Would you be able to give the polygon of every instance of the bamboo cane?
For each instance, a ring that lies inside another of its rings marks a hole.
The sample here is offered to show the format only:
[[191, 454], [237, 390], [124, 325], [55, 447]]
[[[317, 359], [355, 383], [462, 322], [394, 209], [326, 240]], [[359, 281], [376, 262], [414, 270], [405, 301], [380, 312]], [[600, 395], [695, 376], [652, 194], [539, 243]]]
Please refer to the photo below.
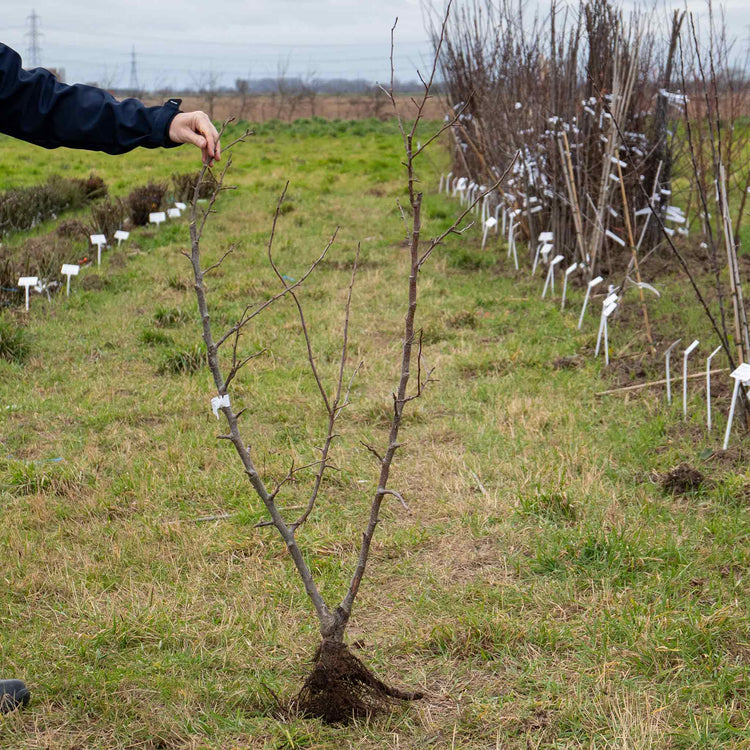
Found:
[[633, 263], [639, 288], [639, 295], [647, 339], [650, 345], [650, 349], [652, 354], [654, 353], [653, 339], [645, 299], [642, 283], [634, 238], [632, 225], [629, 212], [629, 207], [625, 187], [622, 170], [619, 159], [617, 161], [617, 168], [623, 205], [623, 209], [628, 237], [629, 244], [631, 249]]

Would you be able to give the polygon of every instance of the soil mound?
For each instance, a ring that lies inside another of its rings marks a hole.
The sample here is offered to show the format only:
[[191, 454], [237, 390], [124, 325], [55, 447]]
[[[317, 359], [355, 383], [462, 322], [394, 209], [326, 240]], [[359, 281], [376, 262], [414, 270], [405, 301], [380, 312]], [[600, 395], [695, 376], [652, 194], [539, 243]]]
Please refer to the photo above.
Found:
[[687, 464], [683, 463], [672, 469], [656, 476], [657, 481], [664, 490], [673, 494], [684, 494], [698, 489], [706, 482], [706, 478], [703, 473]]

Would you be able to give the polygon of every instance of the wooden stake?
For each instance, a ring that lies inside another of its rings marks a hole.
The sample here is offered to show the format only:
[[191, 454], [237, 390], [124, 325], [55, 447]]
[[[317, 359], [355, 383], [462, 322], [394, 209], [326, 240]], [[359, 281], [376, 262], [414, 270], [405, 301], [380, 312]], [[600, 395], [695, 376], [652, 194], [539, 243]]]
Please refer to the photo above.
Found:
[[563, 130], [562, 135], [563, 144], [558, 141], [563, 162], [563, 171], [566, 185], [571, 203], [573, 208], [574, 226], [575, 232], [580, 254], [580, 263], [587, 263], [583, 238], [583, 232], [581, 216], [577, 193], [575, 183], [575, 176], [572, 163], [567, 133]]
[[[595, 396], [601, 396], [627, 392], [660, 385], [664, 385], [668, 382], [665, 378], [660, 380], [654, 381], [616, 388], [596, 393]], [[688, 379], [703, 377], [708, 373], [702, 372], [687, 375]], [[729, 371], [729, 368], [718, 368], [710, 371], [710, 374], [715, 374]]]

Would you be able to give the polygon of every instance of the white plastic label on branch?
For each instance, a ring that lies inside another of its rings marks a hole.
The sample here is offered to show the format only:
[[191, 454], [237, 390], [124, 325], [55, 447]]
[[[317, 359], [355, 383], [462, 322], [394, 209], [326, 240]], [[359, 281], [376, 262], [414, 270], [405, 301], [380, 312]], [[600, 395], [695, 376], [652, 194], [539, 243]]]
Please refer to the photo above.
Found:
[[219, 420], [219, 409], [224, 408], [230, 407], [230, 398], [228, 394], [224, 394], [223, 396], [219, 396], [211, 398], [211, 405], [214, 416]]
[[626, 246], [626, 242], [621, 238], [610, 230], [606, 230], [605, 235], [614, 241], [618, 244], [624, 247]]

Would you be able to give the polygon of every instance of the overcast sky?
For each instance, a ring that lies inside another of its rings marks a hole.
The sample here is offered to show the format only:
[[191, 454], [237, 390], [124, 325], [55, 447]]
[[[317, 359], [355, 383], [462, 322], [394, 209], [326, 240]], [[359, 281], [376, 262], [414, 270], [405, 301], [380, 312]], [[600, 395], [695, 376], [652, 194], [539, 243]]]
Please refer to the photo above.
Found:
[[[177, 88], [198, 82], [208, 71], [220, 76], [221, 85], [233, 86], [235, 78], [275, 76], [281, 66], [290, 75], [356, 78], [385, 82], [389, 74], [389, 34], [394, 19], [399, 16], [396, 50], [397, 77], [414, 80], [416, 68], [426, 69], [431, 51], [419, 0], [209, 0], [128, 0], [32, 0], [28, 3], [2, 0], [1, 40], [20, 52], [28, 66], [28, 18], [33, 8], [39, 16], [41, 65], [65, 68], [67, 82], [98, 81], [107, 86], [129, 86], [131, 71], [131, 48], [135, 48], [139, 84], [148, 88]], [[750, 20], [750, 0], [725, 0], [729, 30], [747, 43]], [[689, 9], [697, 11], [705, 7], [703, 0], [688, 0]], [[681, 0], [667, 0], [668, 6], [685, 7]], [[525, 5], [532, 9], [538, 0], [528, 0]]]
[[415, 78], [414, 70], [425, 61], [430, 49], [418, 0], [209, 0], [131, 0], [127, 3], [110, 0], [34, 0], [27, 4], [2, 0], [2, 41], [19, 51], [28, 65], [28, 18], [33, 8], [39, 16], [41, 64], [47, 67], [65, 67], [67, 82], [115, 79], [115, 85], [129, 85], [131, 48], [135, 47], [138, 76], [142, 85], [181, 86], [209, 70], [221, 75], [223, 84], [233, 86], [235, 78], [275, 76], [280, 65], [293, 74], [385, 80], [389, 73], [389, 36], [394, 19], [399, 16], [397, 60], [400, 78]]

